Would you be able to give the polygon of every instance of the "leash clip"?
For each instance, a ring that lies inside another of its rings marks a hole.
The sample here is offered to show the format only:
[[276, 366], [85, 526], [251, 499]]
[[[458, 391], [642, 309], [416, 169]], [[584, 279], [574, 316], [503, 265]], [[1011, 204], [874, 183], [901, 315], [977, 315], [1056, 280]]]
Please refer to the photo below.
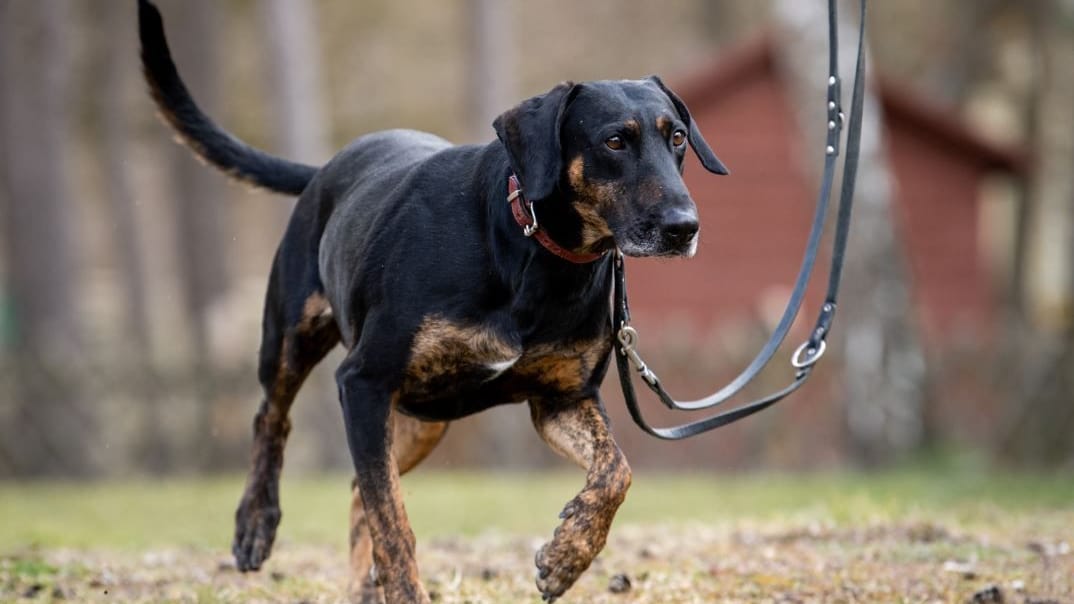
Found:
[[657, 377], [647, 366], [636, 349], [636, 347], [639, 337], [637, 332], [633, 327], [623, 324], [619, 329], [617, 337], [620, 343], [620, 353], [627, 357], [630, 362], [638, 372], [643, 379], [651, 385], [655, 385], [658, 381]]

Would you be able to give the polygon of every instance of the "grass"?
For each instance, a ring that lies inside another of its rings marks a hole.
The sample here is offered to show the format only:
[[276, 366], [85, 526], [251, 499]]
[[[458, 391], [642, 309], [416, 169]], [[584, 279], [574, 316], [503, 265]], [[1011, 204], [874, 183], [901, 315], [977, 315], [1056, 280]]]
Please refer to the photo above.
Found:
[[[637, 473], [628, 498], [617, 517], [618, 524], [726, 524], [744, 521], [826, 522], [839, 525], [931, 516], [977, 526], [1000, 522], [1011, 513], [1049, 512], [1038, 516], [1042, 523], [1074, 513], [1074, 479], [1068, 476], [968, 473], [943, 474], [906, 470], [873, 474], [836, 473], [796, 475], [766, 474], [734, 475]], [[0, 486], [0, 552], [35, 544], [41, 546], [132, 548], [163, 546], [225, 547], [229, 543], [234, 509], [243, 486], [242, 476], [207, 478], [143, 479], [96, 483], [8, 483]], [[477, 534], [491, 530], [508, 533], [543, 533], [554, 527], [560, 507], [580, 488], [585, 477], [580, 473], [528, 473], [418, 472], [403, 478], [404, 497], [418, 538]], [[280, 537], [313, 544], [342, 544], [349, 505], [349, 478], [341, 475], [322, 476], [283, 476], [281, 495], [284, 516]]]
[[[1074, 599], [1074, 480], [1069, 476], [918, 469], [878, 473], [760, 474], [735, 475], [638, 473], [605, 552], [569, 594], [568, 601], [754, 601], [794, 596], [803, 601], [963, 601], [988, 582], [1030, 596]], [[13, 595], [38, 600], [233, 602], [248, 601], [336, 601], [344, 597], [349, 478], [341, 475], [285, 476], [281, 495], [284, 518], [268, 572], [248, 577], [232, 572], [228, 560], [233, 510], [243, 486], [242, 476], [81, 483], [0, 483], [0, 602]], [[503, 602], [534, 601], [532, 550], [551, 534], [562, 506], [583, 484], [582, 473], [503, 473], [417, 472], [402, 481], [407, 505], [418, 540], [424, 581], [443, 601]], [[609, 594], [607, 581], [618, 571], [630, 572], [635, 585], [628, 595]]]

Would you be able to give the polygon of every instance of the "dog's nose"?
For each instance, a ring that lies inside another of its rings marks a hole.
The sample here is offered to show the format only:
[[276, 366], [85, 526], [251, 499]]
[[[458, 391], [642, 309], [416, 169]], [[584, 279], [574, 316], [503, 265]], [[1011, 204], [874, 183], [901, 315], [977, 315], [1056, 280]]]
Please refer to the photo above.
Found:
[[687, 244], [697, 233], [699, 229], [699, 225], [696, 212], [680, 209], [674, 209], [665, 213], [662, 223], [662, 229], [664, 236], [672, 245], [679, 246]]

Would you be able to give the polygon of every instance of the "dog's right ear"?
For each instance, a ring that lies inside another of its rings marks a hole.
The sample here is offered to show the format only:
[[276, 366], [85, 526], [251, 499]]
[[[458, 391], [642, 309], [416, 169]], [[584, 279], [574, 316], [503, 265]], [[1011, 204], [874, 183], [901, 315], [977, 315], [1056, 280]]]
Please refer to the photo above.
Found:
[[561, 129], [567, 106], [579, 87], [572, 82], [563, 82], [544, 94], [528, 99], [494, 119], [493, 126], [499, 139], [506, 149], [513, 170], [520, 180], [527, 199], [534, 201], [548, 197], [554, 193], [563, 169]]

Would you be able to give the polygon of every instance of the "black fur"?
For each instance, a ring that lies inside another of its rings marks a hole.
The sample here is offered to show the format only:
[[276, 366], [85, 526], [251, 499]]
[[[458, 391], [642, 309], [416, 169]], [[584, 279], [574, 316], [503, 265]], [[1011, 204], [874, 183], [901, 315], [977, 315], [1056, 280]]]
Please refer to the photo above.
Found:
[[[138, 0], [144, 74], [162, 115], [197, 154], [234, 177], [275, 191], [300, 195], [275, 259], [266, 296], [259, 377], [266, 394], [255, 425], [254, 464], [238, 514], [234, 550], [240, 570], [256, 570], [269, 554], [279, 517], [277, 489], [290, 403], [309, 370], [340, 341], [348, 352], [337, 373], [346, 431], [374, 544], [379, 579], [389, 600], [424, 599], [413, 565], [412, 536], [392, 486], [398, 477], [390, 463], [392, 410], [426, 420], [453, 420], [495, 405], [529, 401], [534, 418], [553, 426], [558, 416], [594, 423], [552, 433], [580, 451], [594, 450], [593, 471], [607, 471], [615, 480], [592, 477], [596, 489], [619, 485], [581, 526], [607, 527], [629, 481], [629, 470], [607, 432], [598, 392], [610, 355], [610, 253], [589, 264], [570, 264], [523, 235], [506, 202], [508, 175], [517, 173], [545, 231], [562, 246], [580, 252], [608, 252], [618, 247], [629, 255], [687, 255], [696, 248], [697, 213], [680, 176], [687, 138], [709, 171], [727, 172], [706, 144], [683, 102], [658, 79], [562, 84], [505, 112], [493, 124], [499, 139], [485, 145], [455, 146], [433, 135], [407, 130], [380, 131], [357, 139], [319, 169], [256, 151], [222, 130], [198, 109], [179, 77], [169, 53], [159, 12], [146, 0]], [[538, 582], [547, 599], [561, 595], [603, 544], [603, 534], [593, 536], [594, 545], [566, 570], [543, 568]], [[574, 536], [565, 528], [556, 547], [545, 549], [538, 564], [552, 564], [570, 554]], [[477, 335], [441, 347], [431, 323]], [[490, 365], [482, 337], [504, 352]], [[571, 434], [592, 435], [596, 444], [573, 443]]]

